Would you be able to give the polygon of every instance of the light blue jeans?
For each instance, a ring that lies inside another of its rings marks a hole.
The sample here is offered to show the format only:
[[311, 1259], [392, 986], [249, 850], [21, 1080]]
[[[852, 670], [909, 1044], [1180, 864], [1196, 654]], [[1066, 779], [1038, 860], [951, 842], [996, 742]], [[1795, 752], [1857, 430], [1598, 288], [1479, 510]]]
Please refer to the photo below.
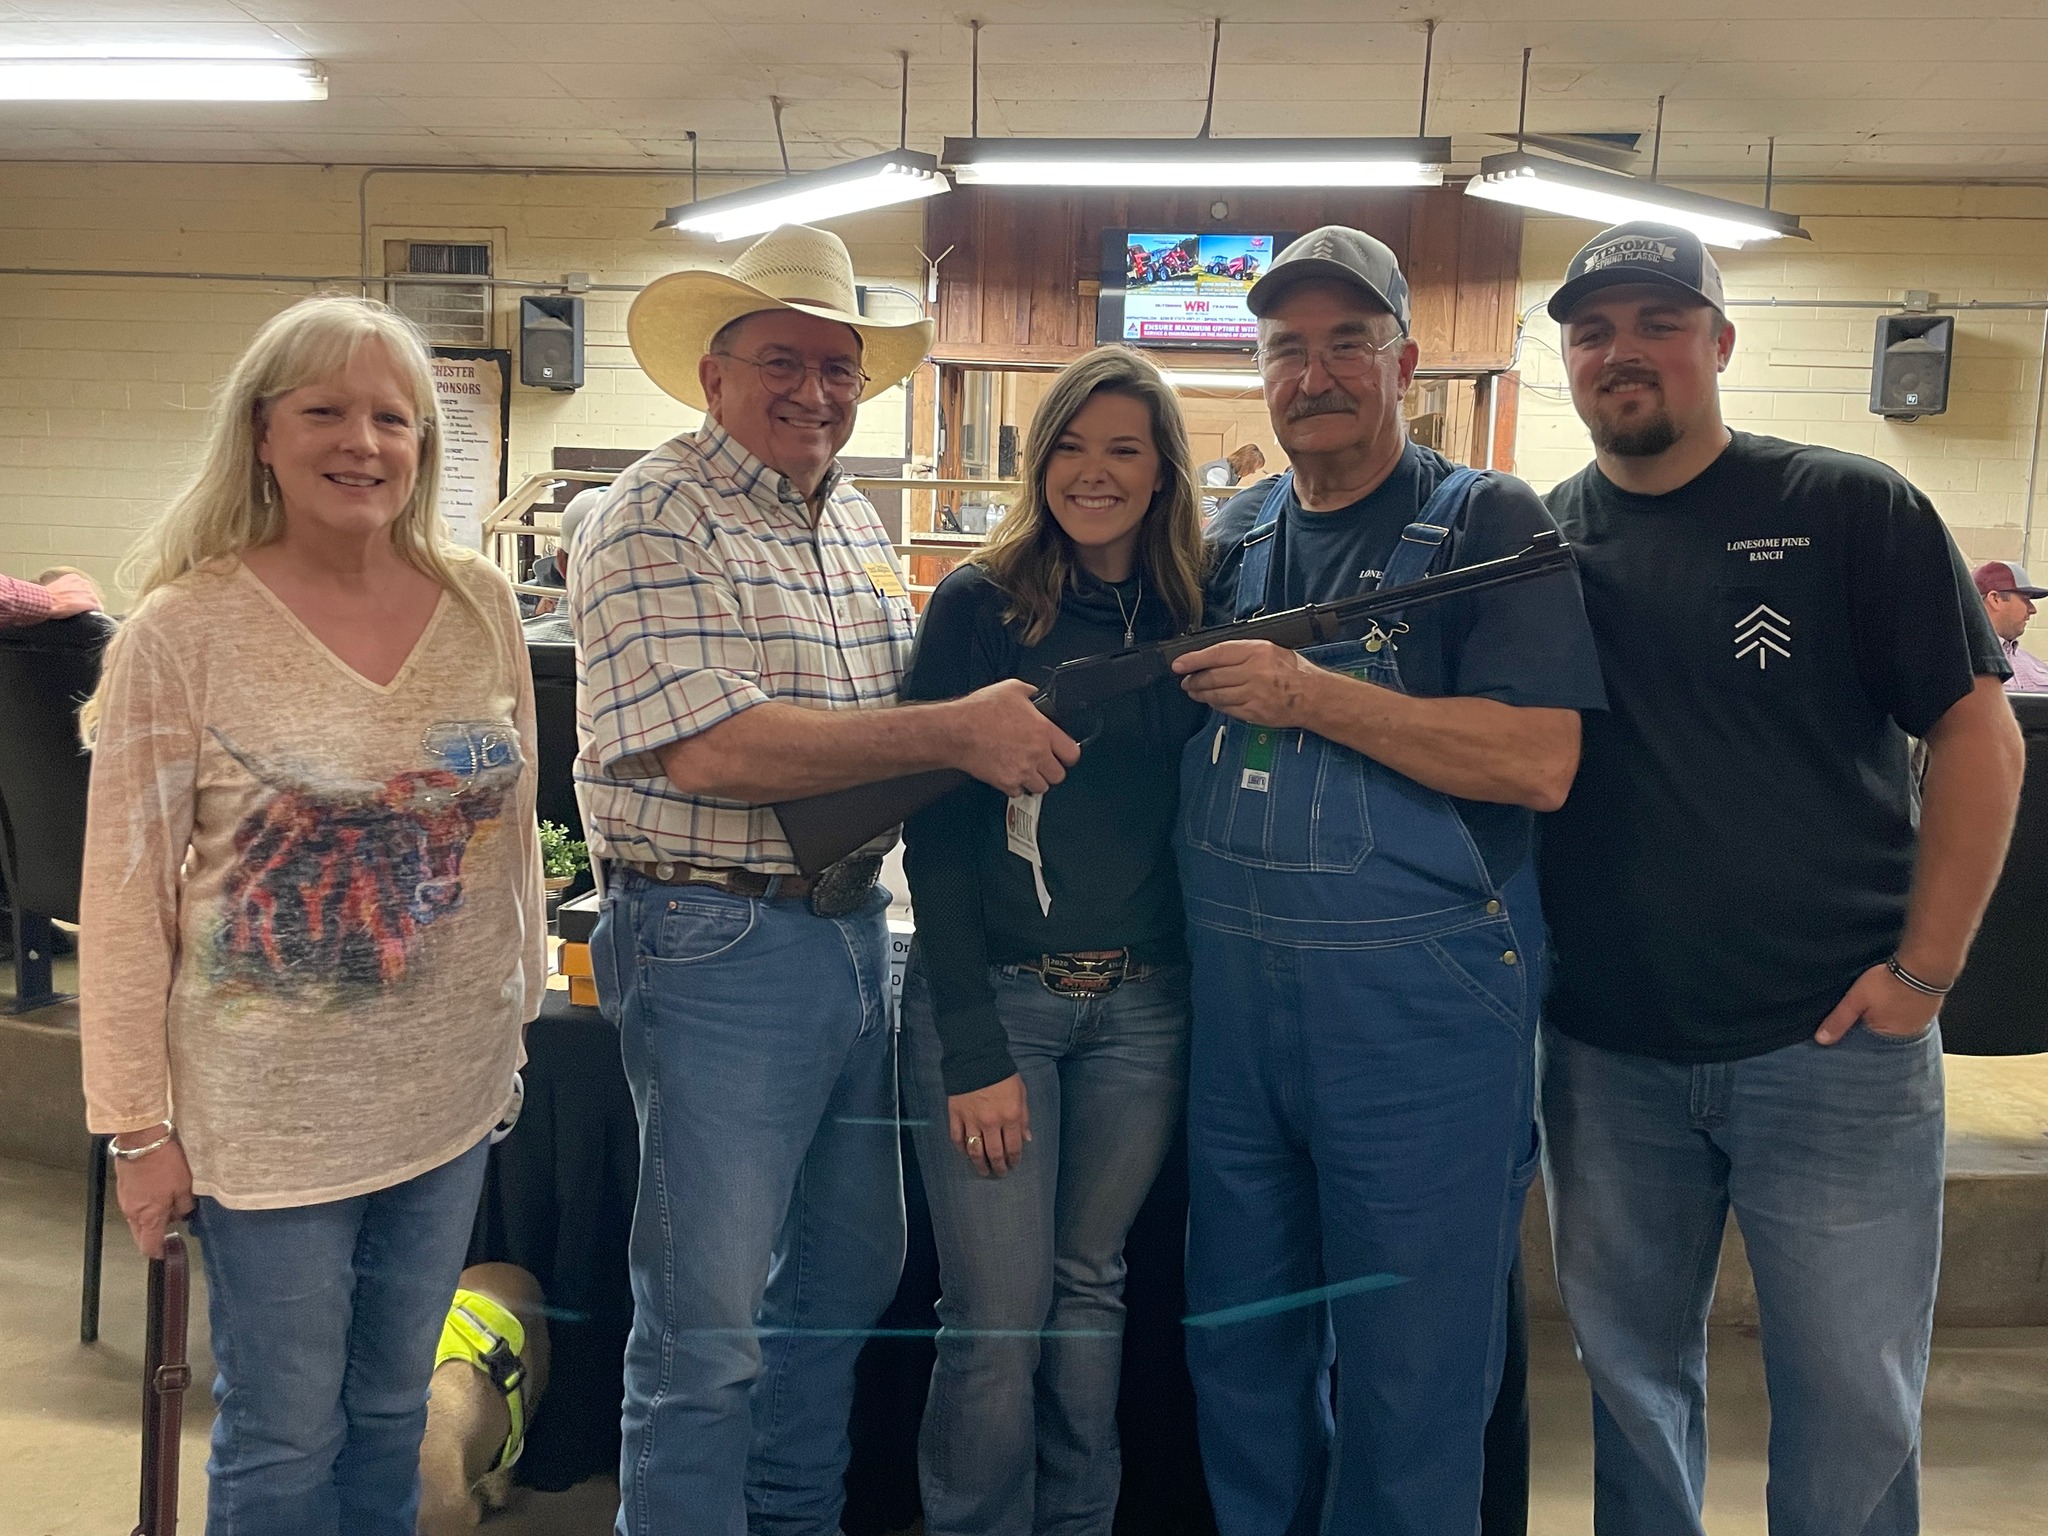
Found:
[[980, 1175], [950, 1140], [939, 1044], [921, 963], [913, 951], [904, 1000], [902, 1089], [934, 1226], [942, 1280], [936, 1362], [920, 1437], [920, 1487], [928, 1536], [1109, 1536], [1122, 1473], [1116, 1419], [1122, 1353], [1124, 1242], [1165, 1157], [1183, 1108], [1188, 1031], [1187, 967], [1165, 967], [1099, 998], [1078, 999], [1051, 995], [1033, 972], [1010, 966], [992, 972], [997, 1004], [1026, 1091], [1033, 1139], [1016, 1166], [1000, 1180]]
[[601, 1006], [620, 1026], [624, 1064], [640, 1120], [642, 1159], [629, 1255], [636, 1312], [626, 1359], [619, 1536], [837, 1536], [856, 1358], [899, 1280], [905, 1241], [883, 891], [847, 918], [818, 918], [801, 901], [741, 898], [699, 886], [660, 886], [624, 872], [609, 891], [591, 947]]
[[1546, 1173], [1560, 1290], [1594, 1394], [1596, 1536], [1698, 1536], [1707, 1462], [1706, 1329], [1727, 1213], [1733, 1207], [1756, 1281], [1770, 1409], [1768, 1521], [1775, 1536], [1910, 1536], [1919, 1529], [1920, 1402], [1926, 1374], [1940, 1248], [1944, 1160], [1943, 1076], [1938, 1029], [1909, 1041], [1880, 1036], [1859, 1025], [1832, 1048], [1805, 1041], [1745, 1061], [1691, 1066], [1591, 1047], [1544, 1028], [1542, 1096]]
[[413, 1536], [419, 1498], [418, 1461], [436, 1347], [465, 1258], [484, 1176], [487, 1144], [482, 1142], [437, 1169], [376, 1193], [316, 1205], [258, 1210], [233, 1209], [201, 1196], [191, 1219], [206, 1273], [211, 1340], [217, 1368], [206, 1531], [214, 1536]]

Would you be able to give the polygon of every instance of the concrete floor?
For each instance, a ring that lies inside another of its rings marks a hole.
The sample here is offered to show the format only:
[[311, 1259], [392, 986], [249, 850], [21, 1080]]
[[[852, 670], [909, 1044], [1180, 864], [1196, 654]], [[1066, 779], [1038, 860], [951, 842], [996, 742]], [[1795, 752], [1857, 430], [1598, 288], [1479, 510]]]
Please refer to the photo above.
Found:
[[[101, 1536], [134, 1522], [143, 1268], [115, 1214], [109, 1224], [101, 1343], [88, 1347], [77, 1343], [80, 1178], [66, 1171], [0, 1159], [0, 1298], [0, 1490], [0, 1531], [10, 1536]], [[1926, 1429], [1926, 1529], [1935, 1536], [2028, 1536], [2041, 1530], [2048, 1503], [2048, 1329], [1946, 1330], [1937, 1337]], [[1532, 1415], [1535, 1434], [1532, 1527], [1537, 1536], [1578, 1536], [1591, 1528], [1587, 1391], [1561, 1324], [1538, 1322], [1532, 1338]], [[1713, 1464], [1708, 1521], [1715, 1536], [1761, 1536], [1766, 1412], [1753, 1331], [1721, 1327], [1714, 1336]], [[601, 1536], [610, 1530], [616, 1488], [602, 1478], [557, 1496], [526, 1494], [484, 1529], [505, 1536]], [[184, 1450], [184, 1528], [201, 1529], [208, 1397], [198, 1387], [190, 1396]], [[210, 1381], [202, 1297], [195, 1297], [192, 1358], [197, 1382]]]

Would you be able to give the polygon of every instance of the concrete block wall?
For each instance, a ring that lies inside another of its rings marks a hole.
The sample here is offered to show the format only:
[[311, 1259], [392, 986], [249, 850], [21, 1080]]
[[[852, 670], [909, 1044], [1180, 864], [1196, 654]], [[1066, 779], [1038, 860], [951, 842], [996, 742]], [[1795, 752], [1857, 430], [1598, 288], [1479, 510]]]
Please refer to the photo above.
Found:
[[[312, 283], [0, 275], [0, 571], [27, 577], [54, 563], [76, 564], [107, 584], [134, 535], [176, 489], [195, 458], [213, 389], [259, 324], [315, 287]], [[362, 167], [88, 164], [0, 163], [0, 266], [274, 274], [287, 279], [346, 276], [360, 272]], [[551, 281], [578, 270], [597, 283], [641, 284], [679, 267], [728, 263], [746, 242], [722, 246], [653, 227], [664, 208], [689, 199], [688, 177], [426, 174], [380, 171], [366, 184], [371, 270], [381, 275], [385, 239], [490, 240], [496, 276]], [[631, 293], [591, 293], [586, 303], [587, 386], [573, 395], [514, 386], [508, 456], [510, 482], [550, 465], [555, 446], [650, 447], [695, 423], [696, 413], [657, 391], [633, 363], [623, 330]], [[862, 282], [919, 290], [921, 218], [913, 207], [838, 221]], [[863, 406], [849, 453], [885, 458], [907, 454], [906, 395], [899, 388]], [[516, 347], [516, 290], [495, 290], [495, 346]], [[884, 294], [890, 313], [909, 312], [909, 300]]]
[[[1772, 308], [1730, 306], [1738, 343], [1723, 385], [1724, 410], [1732, 427], [1868, 454], [1898, 469], [1931, 495], [1970, 562], [2004, 558], [2048, 565], [2048, 452], [2036, 469], [2031, 549], [2022, 549], [2032, 435], [2040, 390], [2044, 315], [2039, 311], [1992, 311], [1959, 315], [1949, 411], [1911, 423], [1885, 421], [1866, 409], [1876, 310]], [[2041, 301], [2048, 297], [2048, 191], [2034, 188], [1801, 186], [1780, 190], [1776, 206], [1800, 214], [1814, 241], [1785, 240], [1718, 255], [1729, 299], [1902, 299], [1907, 289], [1933, 289], [1942, 301]], [[1560, 281], [1569, 257], [1595, 230], [1585, 222], [1532, 215], [1524, 227], [1522, 302], [1527, 318], [1518, 365], [1523, 379], [1517, 445], [1518, 471], [1541, 490], [1578, 471], [1592, 455], [1566, 391], [1556, 326], [1539, 308]], [[2029, 646], [2048, 648], [2048, 623], [2037, 620]]]

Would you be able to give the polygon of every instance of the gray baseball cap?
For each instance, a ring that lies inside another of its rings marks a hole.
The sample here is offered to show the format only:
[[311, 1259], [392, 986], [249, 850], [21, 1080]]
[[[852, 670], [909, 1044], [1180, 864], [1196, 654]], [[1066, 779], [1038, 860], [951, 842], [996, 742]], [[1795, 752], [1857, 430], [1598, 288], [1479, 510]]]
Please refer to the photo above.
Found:
[[566, 551], [572, 546], [578, 530], [588, 515], [596, 510], [610, 487], [604, 486], [592, 486], [576, 494], [562, 512], [557, 542], [560, 548]]
[[1649, 222], [1634, 222], [1605, 229], [1572, 258], [1564, 281], [1547, 302], [1550, 318], [1562, 324], [1585, 297], [1605, 287], [1629, 284], [1654, 284], [1679, 289], [1725, 314], [1724, 289], [1717, 265], [1698, 236], [1675, 226]]
[[1269, 269], [1249, 289], [1245, 302], [1252, 315], [1264, 317], [1294, 283], [1311, 278], [1333, 280], [1356, 288], [1396, 318], [1404, 336], [1410, 329], [1410, 298], [1408, 284], [1390, 247], [1364, 232], [1344, 226], [1329, 225], [1307, 233], [1281, 251]]

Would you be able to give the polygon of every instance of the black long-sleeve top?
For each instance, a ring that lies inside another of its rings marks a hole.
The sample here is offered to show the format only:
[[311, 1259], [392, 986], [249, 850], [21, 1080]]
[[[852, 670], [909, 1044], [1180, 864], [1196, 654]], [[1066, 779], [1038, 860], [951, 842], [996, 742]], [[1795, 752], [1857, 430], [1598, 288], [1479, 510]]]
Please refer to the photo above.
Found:
[[[905, 829], [905, 864], [916, 912], [917, 942], [933, 997], [946, 1092], [956, 1095], [991, 1085], [1016, 1072], [988, 976], [989, 966], [1030, 961], [1042, 954], [1125, 948], [1141, 963], [1166, 964], [1185, 958], [1184, 920], [1170, 844], [1177, 807], [1180, 750], [1205, 713], [1169, 677], [1103, 710], [1099, 725], [1089, 723], [1080, 761], [1044, 798], [1039, 824], [1039, 851], [1052, 909], [1042, 915], [1029, 862], [1007, 848], [1004, 796], [980, 782], [961, 787], [910, 820]], [[1030, 647], [1002, 616], [1009, 600], [980, 567], [968, 564], [947, 575], [928, 602], [902, 691], [907, 701], [955, 698], [997, 681], [1018, 677], [1039, 685], [1060, 662], [1122, 648], [1128, 612], [1137, 641], [1164, 639], [1176, 630], [1164, 601], [1135, 577], [1116, 588], [1081, 573], [1045, 639]]]

